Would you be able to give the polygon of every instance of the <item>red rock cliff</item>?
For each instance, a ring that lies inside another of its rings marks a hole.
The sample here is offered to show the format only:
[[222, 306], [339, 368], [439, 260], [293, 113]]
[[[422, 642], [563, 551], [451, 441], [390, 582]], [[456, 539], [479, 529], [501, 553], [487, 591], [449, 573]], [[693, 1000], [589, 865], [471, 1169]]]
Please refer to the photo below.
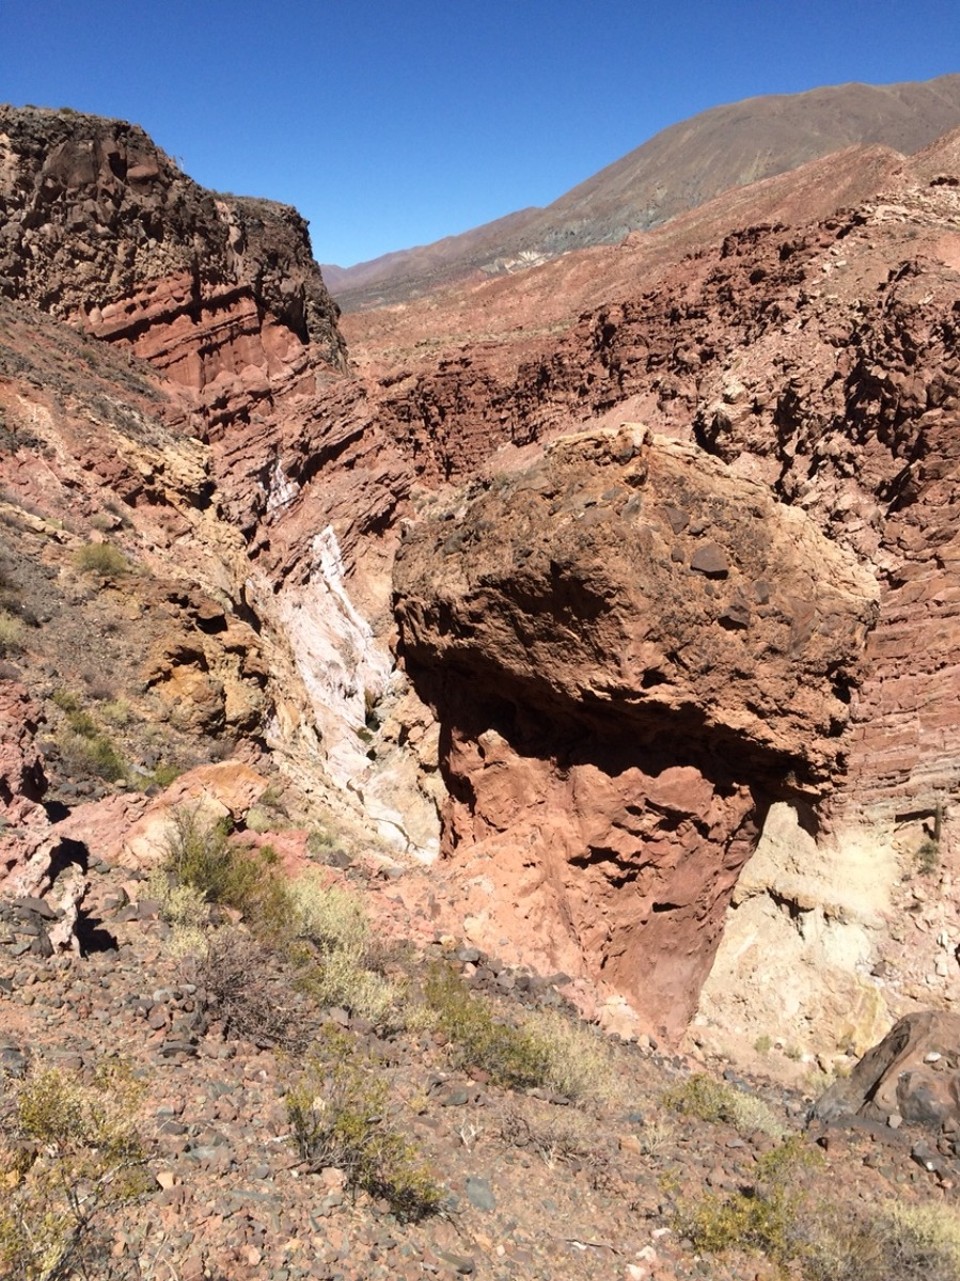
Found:
[[446, 783], [444, 851], [492, 889], [485, 911], [514, 935], [526, 929], [527, 947], [550, 965], [581, 971], [624, 994], [651, 1020], [675, 1033], [686, 1024], [712, 959], [729, 896], [772, 798], [819, 796], [840, 769], [841, 744], [877, 603], [875, 582], [801, 514], [774, 502], [762, 485], [738, 478], [700, 451], [628, 428], [560, 439], [531, 467], [479, 484], [408, 533], [395, 564], [396, 607], [408, 669], [440, 717]]

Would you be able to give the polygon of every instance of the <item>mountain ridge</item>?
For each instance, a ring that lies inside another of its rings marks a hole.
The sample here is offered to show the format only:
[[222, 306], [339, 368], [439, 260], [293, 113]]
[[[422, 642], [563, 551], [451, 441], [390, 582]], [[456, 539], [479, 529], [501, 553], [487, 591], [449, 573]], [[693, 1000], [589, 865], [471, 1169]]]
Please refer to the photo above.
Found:
[[615, 243], [634, 230], [650, 229], [729, 190], [780, 174], [849, 146], [879, 144], [910, 155], [960, 124], [960, 73], [921, 82], [904, 82], [883, 86], [859, 84], [820, 87], [797, 94], [765, 95], [715, 107], [664, 129], [626, 155], [585, 180], [542, 209], [524, 210], [432, 244], [394, 252], [346, 269], [322, 265], [324, 276], [345, 312], [413, 299], [459, 279], [503, 274], [577, 248]]

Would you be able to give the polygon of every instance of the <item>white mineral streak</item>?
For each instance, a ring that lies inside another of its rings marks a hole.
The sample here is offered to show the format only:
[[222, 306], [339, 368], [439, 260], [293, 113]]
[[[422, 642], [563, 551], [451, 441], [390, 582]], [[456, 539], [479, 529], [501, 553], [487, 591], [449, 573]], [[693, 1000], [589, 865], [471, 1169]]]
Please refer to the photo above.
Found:
[[332, 781], [362, 799], [363, 806], [388, 846], [428, 858], [436, 853], [435, 816], [432, 825], [435, 831], [428, 835], [418, 801], [412, 799], [413, 813], [400, 813], [393, 801], [405, 791], [392, 785], [391, 771], [379, 769], [367, 756], [370, 738], [365, 726], [368, 709], [382, 697], [392, 682], [392, 658], [386, 646], [377, 640], [367, 620], [352, 603], [346, 586], [344, 566], [336, 534], [329, 526], [314, 537], [312, 549], [312, 571], [306, 584], [284, 588], [277, 605], [277, 622], [286, 635], [323, 742], [326, 769]]
[[[276, 460], [266, 493], [266, 509], [268, 513], [273, 513], [289, 505], [296, 497], [299, 492], [299, 486], [286, 475], [278, 459]], [[332, 537], [332, 531], [324, 531], [330, 533]], [[317, 537], [322, 538], [323, 534]]]

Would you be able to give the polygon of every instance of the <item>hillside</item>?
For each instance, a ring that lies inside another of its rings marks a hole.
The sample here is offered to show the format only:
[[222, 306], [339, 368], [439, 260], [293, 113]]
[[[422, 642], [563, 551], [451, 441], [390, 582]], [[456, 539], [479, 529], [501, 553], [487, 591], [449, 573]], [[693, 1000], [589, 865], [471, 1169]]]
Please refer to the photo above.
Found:
[[792, 170], [810, 161], [853, 146], [879, 145], [910, 155], [960, 123], [960, 74], [925, 82], [877, 86], [857, 84], [820, 88], [796, 95], [773, 95], [717, 107], [672, 126], [540, 210], [526, 210], [460, 235], [347, 268], [322, 268], [340, 304], [346, 312], [414, 299], [454, 281], [478, 276], [508, 274], [575, 249], [618, 242], [632, 231], [650, 229], [727, 191]]

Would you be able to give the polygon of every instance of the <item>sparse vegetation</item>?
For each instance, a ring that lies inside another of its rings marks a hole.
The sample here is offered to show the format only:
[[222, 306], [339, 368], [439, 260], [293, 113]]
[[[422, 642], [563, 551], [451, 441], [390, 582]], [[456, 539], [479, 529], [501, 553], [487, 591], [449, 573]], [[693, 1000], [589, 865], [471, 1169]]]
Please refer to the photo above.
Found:
[[105, 735], [97, 733], [90, 734], [67, 730], [57, 736], [56, 743], [64, 769], [69, 775], [92, 776], [111, 782], [123, 778], [127, 772], [125, 762], [112, 741]]
[[333, 1062], [315, 1059], [285, 1100], [295, 1142], [305, 1163], [313, 1172], [330, 1165], [343, 1169], [349, 1187], [386, 1200], [399, 1219], [418, 1221], [441, 1210], [444, 1192], [410, 1140], [387, 1122], [387, 1088], [372, 1064], [361, 1059], [344, 1039], [335, 1035], [328, 1044]]
[[835, 1210], [808, 1216], [805, 1226], [808, 1238], [804, 1272], [813, 1281], [924, 1281], [955, 1281], [960, 1274], [960, 1217], [954, 1208], [941, 1204], [909, 1205], [890, 1201], [873, 1212], [865, 1212], [853, 1219], [840, 1219]]
[[293, 928], [297, 938], [311, 945], [311, 952], [300, 956], [305, 963], [300, 979], [301, 985], [322, 1005], [339, 1005], [351, 1012], [376, 1024], [383, 1024], [398, 1007], [401, 995], [396, 986], [377, 973], [372, 963], [369, 926], [360, 901], [356, 896], [337, 886], [324, 886], [316, 875], [307, 875], [293, 882], [290, 888]]
[[118, 1276], [108, 1250], [111, 1242], [103, 1227], [106, 1216], [147, 1190], [143, 1150], [135, 1118], [141, 1091], [126, 1065], [114, 1061], [100, 1066], [91, 1085], [81, 1084], [55, 1069], [39, 1069], [15, 1091], [0, 1134], [0, 1177], [5, 1193], [0, 1212], [0, 1274], [28, 1281], [65, 1281], [69, 1278], [110, 1278]]
[[25, 632], [25, 627], [22, 620], [4, 608], [0, 608], [0, 656], [8, 656], [18, 652], [22, 649]]
[[662, 1101], [666, 1107], [679, 1114], [714, 1123], [722, 1122], [731, 1124], [743, 1134], [758, 1132], [780, 1139], [786, 1132], [786, 1127], [778, 1121], [769, 1107], [758, 1099], [704, 1074], [697, 1073], [687, 1078], [664, 1093]]
[[756, 1185], [729, 1195], [709, 1193], [691, 1205], [681, 1205], [674, 1222], [678, 1233], [689, 1239], [695, 1248], [706, 1253], [723, 1253], [732, 1249], [760, 1252], [782, 1269], [808, 1253], [802, 1232], [804, 1195], [800, 1173], [819, 1159], [818, 1154], [798, 1138], [793, 1138], [758, 1160]]
[[559, 1014], [544, 1012], [528, 1019], [522, 1028], [497, 1020], [489, 1003], [471, 993], [461, 978], [448, 966], [437, 965], [430, 971], [425, 986], [425, 998], [440, 1031], [448, 1038], [456, 1061], [482, 1069], [500, 1084], [509, 1088], [546, 1087], [565, 1097], [574, 1099], [590, 1094], [602, 1095], [612, 1089], [612, 1067], [606, 1045]]
[[131, 567], [126, 557], [116, 546], [107, 542], [94, 542], [80, 547], [74, 554], [74, 562], [77, 568], [83, 572], [102, 578], [110, 577], [126, 573]]
[[729, 1195], [708, 1194], [691, 1204], [681, 1204], [674, 1221], [677, 1231], [703, 1253], [723, 1253], [734, 1250], [764, 1254], [785, 1275], [798, 1273], [810, 1281], [955, 1281], [960, 1273], [960, 1218], [954, 1209], [940, 1204], [910, 1205], [894, 1202], [853, 1213], [816, 1197], [808, 1177], [823, 1162], [820, 1154], [796, 1135], [758, 1160], [755, 1183]]
[[210, 818], [197, 808], [181, 807], [173, 812], [162, 869], [170, 886], [190, 886], [207, 902], [232, 908], [242, 913], [260, 934], [274, 934], [284, 929], [290, 918], [289, 890], [274, 849], [267, 845], [257, 849], [241, 846], [230, 840], [230, 822]]
[[303, 996], [298, 992], [283, 958], [242, 928], [226, 927], [208, 933], [194, 953], [194, 970], [197, 983], [205, 990], [212, 1010], [222, 1020], [226, 1034], [242, 1037], [264, 1046], [278, 1046], [293, 1052], [302, 1052], [310, 1043], [314, 1030]]

